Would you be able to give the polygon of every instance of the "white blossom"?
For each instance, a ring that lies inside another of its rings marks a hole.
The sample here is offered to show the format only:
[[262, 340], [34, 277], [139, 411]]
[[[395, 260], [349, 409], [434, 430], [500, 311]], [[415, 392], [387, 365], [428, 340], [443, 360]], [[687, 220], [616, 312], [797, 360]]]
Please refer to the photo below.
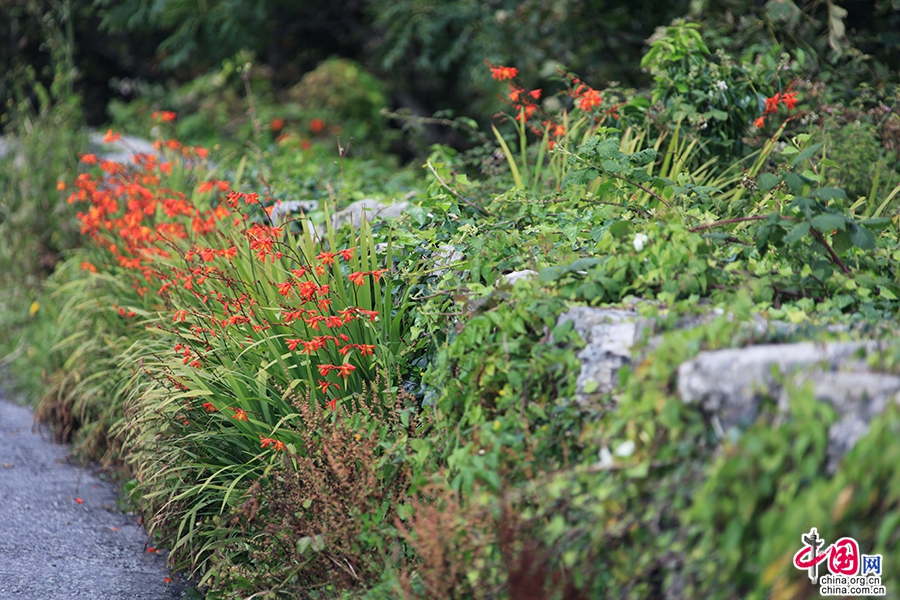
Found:
[[632, 455], [635, 449], [635, 443], [630, 440], [626, 440], [617, 446], [614, 452], [616, 456], [623, 457], [627, 457]]
[[645, 244], [649, 241], [649, 237], [645, 234], [639, 233], [634, 236], [633, 244], [636, 251], [640, 252], [644, 248]]

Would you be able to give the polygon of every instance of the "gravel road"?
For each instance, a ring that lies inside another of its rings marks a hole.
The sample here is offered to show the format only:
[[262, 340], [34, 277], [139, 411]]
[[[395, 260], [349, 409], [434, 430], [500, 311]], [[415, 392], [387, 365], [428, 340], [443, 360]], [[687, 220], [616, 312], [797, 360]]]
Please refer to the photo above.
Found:
[[31, 411], [0, 399], [0, 600], [154, 600], [182, 598], [187, 584], [175, 576], [169, 584], [164, 555], [147, 552], [148, 536], [135, 518], [116, 509], [118, 486], [99, 479], [91, 469], [72, 465], [66, 461], [67, 448], [51, 443], [47, 434], [34, 430]]

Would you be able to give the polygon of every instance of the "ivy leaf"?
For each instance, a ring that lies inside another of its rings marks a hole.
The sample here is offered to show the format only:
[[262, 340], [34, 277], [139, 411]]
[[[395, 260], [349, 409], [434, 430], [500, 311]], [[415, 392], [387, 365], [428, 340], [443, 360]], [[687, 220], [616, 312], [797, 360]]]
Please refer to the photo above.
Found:
[[772, 189], [782, 181], [782, 178], [780, 176], [769, 173], [765, 173], [760, 175], [757, 179], [758, 187], [763, 191], [768, 191]]
[[871, 231], [860, 225], [854, 223], [850, 223], [850, 228], [849, 232], [851, 240], [855, 246], [863, 250], [871, 250], [875, 248], [875, 238]]
[[825, 213], [827, 214], [820, 214], [812, 219], [811, 223], [814, 228], [821, 232], [829, 232], [836, 229], [841, 230], [845, 229], [847, 223], [846, 218], [840, 215], [831, 214]]
[[790, 232], [785, 236], [783, 240], [785, 244], [793, 244], [801, 239], [809, 232], [810, 226], [810, 222], [805, 221], [792, 228]]

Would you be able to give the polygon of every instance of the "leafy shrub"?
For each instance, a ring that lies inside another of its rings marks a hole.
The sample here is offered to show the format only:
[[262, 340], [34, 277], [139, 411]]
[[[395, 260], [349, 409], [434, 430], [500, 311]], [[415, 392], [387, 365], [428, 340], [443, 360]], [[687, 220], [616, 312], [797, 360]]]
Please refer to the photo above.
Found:
[[[900, 175], [897, 171], [897, 155], [886, 153], [877, 133], [876, 127], [867, 121], [858, 119], [852, 120], [846, 117], [842, 118], [833, 117], [828, 118], [823, 126], [824, 137], [829, 158], [835, 162], [835, 168], [828, 174], [834, 183], [845, 189], [850, 198], [886, 198], [900, 182]], [[878, 207], [870, 206], [866, 211], [873, 212]]]
[[303, 77], [300, 82], [287, 91], [287, 96], [307, 110], [329, 120], [347, 124], [355, 124], [355, 130], [346, 133], [360, 140], [375, 140], [383, 134], [383, 118], [380, 112], [388, 105], [382, 89], [382, 84], [371, 75], [364, 71], [359, 64], [343, 59], [330, 59], [323, 62]]
[[[55, 270], [65, 254], [81, 242], [74, 211], [63, 199], [64, 181], [77, 170], [77, 153], [86, 147], [87, 137], [83, 131], [82, 102], [73, 90], [76, 70], [72, 61], [71, 14], [62, 5], [42, 13], [38, 4], [25, 6], [9, 6], [9, 23], [5, 17], [0, 29], [19, 26], [42, 41], [46, 64], [43, 69], [16, 59], [0, 80], [0, 99], [7, 101], [0, 109], [0, 131], [7, 134], [0, 138], [0, 331], [0, 378], [8, 395], [31, 404], [39, 394], [44, 373], [39, 359], [47, 354], [56, 336], [54, 323], [56, 308], [43, 297], [42, 288], [44, 278]], [[0, 65], [5, 63], [4, 51], [0, 50]], [[55, 371], [56, 363], [46, 371]]]

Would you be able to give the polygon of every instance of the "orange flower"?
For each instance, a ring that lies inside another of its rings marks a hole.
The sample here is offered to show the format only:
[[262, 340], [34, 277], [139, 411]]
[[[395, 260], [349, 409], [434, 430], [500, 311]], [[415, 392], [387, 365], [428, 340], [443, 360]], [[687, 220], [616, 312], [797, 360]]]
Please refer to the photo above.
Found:
[[210, 402], [205, 402], [201, 405], [207, 413], [219, 412], [218, 411], [218, 409]]
[[327, 265], [329, 266], [333, 264], [336, 253], [326, 252], [323, 251], [322, 253], [318, 254], [316, 258], [321, 261], [322, 265]]
[[781, 98], [781, 102], [790, 110], [794, 109], [797, 103], [796, 92], [789, 92], [784, 94]]
[[321, 336], [315, 338], [311, 341], [305, 341], [301, 342], [304, 348], [303, 348], [302, 352], [306, 354], [310, 354], [321, 349], [325, 347], [326, 340]]
[[488, 63], [493, 79], [501, 81], [512, 79], [518, 75], [518, 70], [513, 67], [498, 66], [496, 67]]
[[600, 106], [602, 99], [599, 92], [591, 87], [580, 96], [578, 101], [580, 109], [586, 112], [591, 110], [596, 107]]
[[104, 143], [112, 143], [121, 139], [121, 134], [114, 132], [109, 128], [104, 137]]
[[57, 183], [56, 187], [58, 191], [62, 191], [66, 189], [66, 183], [62, 180], [58, 180]]
[[298, 287], [300, 298], [305, 302], [311, 300], [318, 290], [318, 286], [315, 281], [307, 280], [299, 283], [297, 287]]
[[361, 355], [366, 356], [372, 356], [374, 351], [376, 347], [375, 345], [361, 344], [355, 344], [352, 346], [359, 350]]
[[753, 124], [758, 128], [762, 128], [765, 124], [765, 118], [764, 116], [760, 116], [755, 120]]
[[350, 260], [353, 256], [355, 249], [355, 247], [349, 248], [338, 251], [338, 253], [342, 259], [346, 260]]
[[276, 440], [274, 445], [273, 448], [275, 451], [285, 451], [286, 447], [284, 443], [280, 440]]
[[309, 124], [309, 128], [313, 135], [317, 135], [324, 130], [326, 125], [323, 119], [319, 118], [313, 118]]
[[300, 141], [300, 146], [302, 150], [307, 151], [311, 149], [312, 145], [311, 141], [305, 138]]
[[261, 449], [263, 449], [270, 445], [274, 445], [276, 440], [272, 438], [265, 437], [261, 435], [260, 436], [260, 445]]
[[348, 274], [347, 278], [353, 283], [358, 286], [364, 285], [364, 278], [367, 273], [359, 272], [354, 272], [349, 274]]
[[357, 312], [368, 317], [370, 321], [374, 321], [378, 315], [378, 311], [372, 311], [359, 308], [358, 307]]
[[247, 422], [248, 418], [246, 413], [243, 409], [230, 407], [235, 414], [231, 417], [236, 420]]
[[166, 111], [155, 111], [151, 116], [153, 120], [158, 120], [162, 122], [171, 122], [175, 120], [177, 116], [176, 112]]
[[352, 371], [356, 370], [356, 367], [348, 363], [344, 363], [336, 369], [338, 375], [345, 379]]
[[289, 299], [293, 297], [293, 293], [294, 281], [285, 281], [277, 284], [278, 292], [281, 295]]
[[93, 154], [82, 154], [80, 158], [82, 163], [92, 165], [97, 163], [97, 157]]
[[531, 118], [536, 110], [536, 106], [532, 104], [528, 104], [526, 105], [521, 105], [518, 107], [520, 110], [519, 114], [516, 116], [516, 120], [523, 123], [530, 118]]
[[775, 95], [765, 100], [765, 110], [764, 114], [769, 114], [777, 112], [777, 106], [781, 97], [780, 91], [775, 94]]
[[214, 188], [214, 183], [208, 181], [201, 183], [198, 187], [198, 193], [206, 193], [210, 191]]
[[280, 132], [284, 128], [285, 124], [285, 120], [282, 118], [275, 118], [271, 120], [269, 125], [271, 130], [276, 133]]
[[81, 265], [81, 270], [89, 271], [93, 273], [97, 273], [98, 272], [97, 267], [92, 264], [88, 262], [82, 262]]
[[317, 386], [323, 394], [328, 392], [326, 391], [331, 387], [335, 387], [336, 389], [340, 389], [340, 386], [336, 383], [326, 381], [320, 379]]
[[183, 309], [175, 311], [172, 322], [174, 323], [179, 321], [183, 323], [188, 315], [188, 311]]

